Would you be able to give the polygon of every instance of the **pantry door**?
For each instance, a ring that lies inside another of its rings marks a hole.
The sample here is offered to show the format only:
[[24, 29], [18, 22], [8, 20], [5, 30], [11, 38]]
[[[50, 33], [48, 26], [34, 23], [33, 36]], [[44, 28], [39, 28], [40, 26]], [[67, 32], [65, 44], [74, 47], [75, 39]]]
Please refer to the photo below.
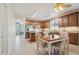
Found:
[[0, 55], [3, 54], [3, 31], [2, 22], [3, 24], [2, 19], [2, 7], [0, 3]]
[[0, 55], [4, 54], [4, 43], [5, 39], [4, 41], [5, 37], [5, 33], [4, 28], [5, 24], [4, 26], [5, 22], [5, 8], [4, 4], [0, 3]]

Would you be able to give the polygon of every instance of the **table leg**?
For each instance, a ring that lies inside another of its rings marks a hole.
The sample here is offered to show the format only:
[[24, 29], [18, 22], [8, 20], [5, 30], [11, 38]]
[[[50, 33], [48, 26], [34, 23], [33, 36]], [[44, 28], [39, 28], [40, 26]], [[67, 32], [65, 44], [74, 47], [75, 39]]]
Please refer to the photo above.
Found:
[[51, 44], [49, 42], [48, 47], [49, 51], [49, 55], [51, 55], [51, 51], [52, 53], [51, 48]]

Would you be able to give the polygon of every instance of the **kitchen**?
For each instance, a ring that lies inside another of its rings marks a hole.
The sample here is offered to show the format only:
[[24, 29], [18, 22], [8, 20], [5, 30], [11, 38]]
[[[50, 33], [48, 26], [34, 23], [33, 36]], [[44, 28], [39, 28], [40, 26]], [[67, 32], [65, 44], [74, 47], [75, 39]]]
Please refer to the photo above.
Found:
[[[79, 34], [78, 35], [79, 31], [79, 27], [78, 29], [79, 24], [78, 15], [79, 17], [79, 12], [77, 11], [73, 11], [71, 14], [71, 12], [64, 15], [65, 16], [61, 16], [57, 18], [56, 18], [59, 22], [58, 26], [61, 28], [62, 26], [69, 34], [69, 40], [71, 44], [79, 45], [78, 39], [79, 40], [78, 36]], [[46, 21], [41, 22], [29, 21], [27, 18], [26, 20], [26, 24], [29, 24], [35, 26], [34, 24], [37, 23], [39, 24], [41, 29], [47, 29], [45, 28], [49, 29], [53, 27], [52, 26], [51, 24], [53, 23], [51, 19]]]
[[[66, 6], [70, 6], [68, 8], [64, 8], [63, 6], [63, 11], [62, 9], [61, 11], [62, 8], [59, 7], [60, 9], [58, 9], [58, 5], [59, 6], [65, 5], [67, 4], [62, 3], [58, 4], [60, 3], [57, 3], [57, 7], [54, 8], [57, 8], [58, 10], [55, 10], [51, 9], [52, 5], [53, 4], [40, 4], [42, 5], [38, 4], [21, 4], [23, 5], [19, 4], [14, 4], [15, 6], [15, 10], [17, 11], [17, 8], [16, 7], [20, 6], [18, 5], [22, 6], [22, 9], [24, 5], [29, 6], [29, 8], [25, 8], [24, 6], [25, 9], [30, 11], [30, 12], [27, 12], [28, 14], [25, 13], [25, 14], [22, 14], [22, 13], [23, 12], [19, 11], [18, 12], [21, 13], [21, 14], [20, 15], [17, 13], [17, 15], [21, 16], [26, 17], [26, 18], [24, 18], [25, 28], [25, 37], [24, 37], [27, 42], [28, 44], [29, 42], [29, 46], [32, 44], [35, 44], [33, 45], [37, 47], [35, 47], [29, 48], [28, 51], [28, 52], [30, 52], [25, 54], [30, 54], [28, 53], [32, 54], [30, 53], [34, 51], [30, 50], [31, 49], [35, 49], [34, 52], [35, 50], [34, 54], [35, 52], [37, 56], [37, 54], [40, 55], [38, 54], [43, 55], [68, 55], [73, 53], [70, 53], [70, 50], [72, 50], [71, 48], [75, 46], [78, 46], [79, 44], [79, 18], [78, 20], [79, 16], [79, 13], [78, 4], [75, 3], [69, 4]], [[43, 43], [43, 45], [39, 42], [37, 41], [42, 41]], [[52, 40], [54, 39], [58, 39], [56, 41]], [[39, 6], [41, 7], [36, 7], [36, 5]], [[63, 41], [63, 40], [60, 39], [67, 39]], [[40, 48], [39, 47], [42, 45], [42, 47]], [[39, 49], [42, 49], [42, 50], [39, 51]], [[33, 9], [31, 10], [31, 6]], [[30, 13], [32, 14], [30, 15], [29, 13]], [[40, 46], [37, 45], [41, 44], [40, 45]], [[26, 44], [26, 47], [28, 46]], [[75, 50], [75, 49], [76, 48], [72, 49]], [[27, 15], [25, 16], [24, 15], [25, 15], [26, 14]], [[55, 4], [53, 5], [55, 6]], [[76, 51], [78, 51], [77, 49]], [[69, 9], [70, 8], [72, 9]], [[47, 12], [48, 11], [50, 12]], [[29, 16], [27, 17], [26, 16]], [[38, 40], [39, 39], [41, 40]], [[58, 40], [59, 39], [61, 40]], [[55, 44], [56, 43], [58, 44]]]

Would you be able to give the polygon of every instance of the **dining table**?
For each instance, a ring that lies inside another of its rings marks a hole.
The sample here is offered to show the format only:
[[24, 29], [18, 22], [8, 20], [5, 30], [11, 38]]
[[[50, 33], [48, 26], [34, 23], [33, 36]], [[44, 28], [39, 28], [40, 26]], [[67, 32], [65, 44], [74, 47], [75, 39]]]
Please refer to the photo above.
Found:
[[[48, 51], [49, 49], [48, 54], [49, 55], [51, 55], [52, 50], [51, 47], [52, 49], [52, 44], [59, 43], [60, 41], [62, 45], [62, 42], [66, 40], [67, 39], [62, 39], [64, 38], [59, 35], [54, 35], [52, 38], [52, 35], [48, 35], [48, 36], [45, 37], [44, 35], [41, 40], [41, 41], [45, 43], [47, 43], [48, 47]], [[62, 54], [61, 52], [60, 54]]]

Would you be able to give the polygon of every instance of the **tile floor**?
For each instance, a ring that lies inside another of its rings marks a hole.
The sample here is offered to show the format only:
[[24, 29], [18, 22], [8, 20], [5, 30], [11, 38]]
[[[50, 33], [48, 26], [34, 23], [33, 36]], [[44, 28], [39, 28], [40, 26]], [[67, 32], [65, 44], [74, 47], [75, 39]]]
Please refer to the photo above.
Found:
[[[24, 39], [23, 35], [19, 36], [17, 36], [16, 39], [16, 43], [14, 48], [11, 54], [14, 55], [36, 55], [36, 43], [34, 42], [35, 43], [30, 43], [29, 44], [28, 39]], [[69, 44], [71, 45], [68, 47], [70, 47], [69, 50], [70, 50], [69, 55], [79, 55], [79, 46]]]

